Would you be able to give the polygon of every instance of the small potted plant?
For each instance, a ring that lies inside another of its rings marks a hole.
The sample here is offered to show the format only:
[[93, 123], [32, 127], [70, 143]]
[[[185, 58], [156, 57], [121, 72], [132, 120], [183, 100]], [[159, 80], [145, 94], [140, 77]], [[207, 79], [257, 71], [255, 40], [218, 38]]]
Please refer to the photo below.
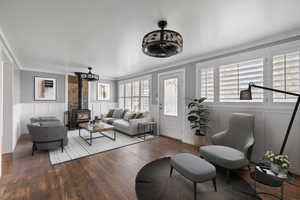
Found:
[[191, 129], [195, 130], [195, 135], [198, 136], [204, 136], [202, 137], [201, 138], [201, 142], [198, 143], [204, 143], [205, 137], [204, 137], [207, 133], [208, 129], [208, 125], [209, 119], [208, 120], [209, 114], [208, 108], [202, 103], [207, 99], [205, 98], [201, 98], [199, 99], [192, 99], [190, 103], [188, 105], [188, 110], [189, 110], [187, 119], [190, 123], [190, 125]]
[[267, 151], [264, 156], [266, 160], [268, 160], [269, 161], [271, 165], [271, 169], [274, 173], [278, 174], [279, 177], [285, 178], [287, 174], [288, 170], [290, 166], [290, 161], [289, 163], [288, 156], [286, 155], [276, 154], [271, 151]]

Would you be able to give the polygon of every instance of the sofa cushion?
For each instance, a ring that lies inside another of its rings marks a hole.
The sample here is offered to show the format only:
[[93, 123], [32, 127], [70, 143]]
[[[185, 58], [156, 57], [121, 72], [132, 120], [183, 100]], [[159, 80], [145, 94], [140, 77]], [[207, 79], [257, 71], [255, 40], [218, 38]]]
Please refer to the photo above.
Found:
[[138, 119], [143, 118], [143, 113], [141, 112], [137, 112], [139, 113], [136, 113], [135, 119]]
[[123, 118], [124, 120], [128, 121], [135, 118], [136, 113], [130, 112], [126, 112]]
[[123, 119], [118, 119], [114, 121], [113, 126], [116, 128], [120, 130], [124, 129], [128, 130], [130, 129], [130, 125], [129, 122]]
[[63, 124], [59, 121], [41, 121], [40, 124], [41, 127], [52, 127], [63, 126]]
[[210, 180], [216, 177], [216, 170], [214, 166], [205, 160], [198, 157], [194, 155], [187, 153], [181, 153], [171, 157], [171, 159], [170, 164], [180, 173], [187, 178], [195, 182], [203, 182], [209, 180]]
[[110, 109], [107, 114], [106, 116], [107, 118], [111, 118], [114, 112], [114, 109]]
[[121, 119], [123, 115], [124, 111], [123, 109], [115, 109], [113, 113], [112, 118], [114, 118]]
[[230, 147], [219, 145], [206, 145], [208, 146], [204, 146], [200, 147], [200, 154], [206, 158], [207, 160], [220, 166], [229, 169], [237, 169], [248, 165], [249, 163], [248, 159], [245, 157], [244, 153], [240, 151]]
[[116, 120], [115, 118], [107, 117], [105, 118], [102, 119], [102, 120], [104, 123], [111, 124]]

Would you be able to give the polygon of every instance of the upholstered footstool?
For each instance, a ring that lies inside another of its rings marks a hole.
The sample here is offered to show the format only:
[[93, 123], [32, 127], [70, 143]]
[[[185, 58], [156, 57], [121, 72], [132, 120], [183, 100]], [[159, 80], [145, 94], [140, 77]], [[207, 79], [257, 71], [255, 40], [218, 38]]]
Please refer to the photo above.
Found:
[[174, 169], [186, 178], [193, 182], [194, 186], [194, 199], [196, 200], [197, 190], [197, 183], [200, 183], [212, 180], [215, 191], [217, 191], [216, 182], [216, 168], [211, 164], [205, 160], [201, 158], [191, 154], [187, 153], [181, 153], [171, 157], [170, 164], [171, 169], [170, 170], [170, 176], [172, 176], [173, 169]]

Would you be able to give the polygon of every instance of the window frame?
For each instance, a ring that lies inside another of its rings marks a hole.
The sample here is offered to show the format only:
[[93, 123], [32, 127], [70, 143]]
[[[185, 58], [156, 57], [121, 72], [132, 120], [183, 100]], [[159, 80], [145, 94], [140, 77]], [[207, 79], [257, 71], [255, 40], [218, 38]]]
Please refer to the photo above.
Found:
[[269, 80], [266, 80], [266, 76], [269, 72], [265, 69], [269, 67], [268, 59], [270, 54], [264, 49], [259, 49], [254, 51], [243, 53], [236, 54], [216, 59], [208, 59], [208, 61], [196, 63], [196, 90], [196, 98], [201, 98], [201, 79], [198, 75], [201, 73], [201, 69], [213, 68], [214, 72], [214, 102], [204, 102], [208, 105], [226, 105], [230, 106], [243, 105], [247, 104], [251, 107], [259, 106], [268, 102], [268, 96], [266, 95], [267, 91], [263, 91], [263, 102], [253, 102], [255, 101], [249, 102], [245, 101], [231, 102], [220, 102], [220, 74], [219, 72], [220, 66], [232, 64], [236, 63], [240, 63], [251, 60], [259, 59], [263, 59], [263, 85], [267, 84]]
[[[120, 89], [120, 85], [124, 84], [124, 97], [122, 97], [118, 96], [118, 101], [119, 105], [120, 104], [120, 100], [123, 100], [123, 105], [124, 105], [123, 109], [126, 109], [126, 98], [130, 98], [131, 106], [130, 111], [134, 111], [134, 112], [138, 111], [143, 112], [147, 112], [141, 110], [141, 99], [147, 97], [148, 97], [149, 105], [149, 109], [146, 111], [150, 111], [151, 108], [150, 108], [152, 97], [152, 75], [149, 75], [140, 77], [137, 78], [120, 81], [118, 83], [118, 89]], [[149, 96], [142, 96], [141, 93], [142, 93], [141, 88], [141, 82], [147, 80], [149, 81]], [[133, 83], [138, 81], [139, 83], [138, 85], [139, 89], [138, 96], [133, 96]], [[131, 83], [131, 95], [130, 97], [126, 97], [126, 89], [125, 85], [129, 83]], [[139, 106], [138, 110], [133, 110], [132, 106], [133, 104], [133, 100], [134, 98], [138, 98], [138, 102]], [[118, 94], [119, 96], [120, 92], [118, 92]], [[118, 106], [121, 108], [120, 105]]]

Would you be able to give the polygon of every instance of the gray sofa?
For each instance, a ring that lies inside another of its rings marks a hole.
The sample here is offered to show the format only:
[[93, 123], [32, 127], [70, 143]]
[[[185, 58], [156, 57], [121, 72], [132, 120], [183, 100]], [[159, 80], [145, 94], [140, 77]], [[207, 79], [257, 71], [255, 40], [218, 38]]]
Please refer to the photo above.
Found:
[[212, 136], [212, 141], [213, 145], [209, 145], [200, 147], [200, 154], [210, 162], [227, 169], [227, 173], [229, 176], [229, 170], [238, 169], [249, 165], [250, 156], [251, 148], [254, 144], [254, 117], [252, 114], [240, 113], [233, 113], [230, 120], [228, 130], [223, 131]]
[[63, 147], [67, 145], [68, 144], [67, 129], [57, 118], [53, 117], [42, 117], [38, 118], [32, 118], [30, 119], [31, 123], [27, 125], [27, 127], [31, 136], [33, 144], [32, 149], [32, 155], [34, 155], [34, 151], [37, 150], [50, 150], [60, 148], [62, 148], [62, 152], [63, 151]]
[[115, 115], [113, 113], [112, 117], [107, 117], [107, 115], [104, 115], [104, 117], [102, 119], [103, 122], [113, 125], [117, 131], [124, 133], [131, 136], [134, 136], [139, 134], [138, 131], [138, 124], [144, 122], [151, 122], [153, 121], [153, 117], [151, 117], [150, 112], [144, 112], [142, 117], [137, 119], [130, 119], [128, 120], [124, 118], [127, 111], [127, 110], [120, 109], [116, 109], [113, 111], [117, 110], [117, 113], [119, 114]]

